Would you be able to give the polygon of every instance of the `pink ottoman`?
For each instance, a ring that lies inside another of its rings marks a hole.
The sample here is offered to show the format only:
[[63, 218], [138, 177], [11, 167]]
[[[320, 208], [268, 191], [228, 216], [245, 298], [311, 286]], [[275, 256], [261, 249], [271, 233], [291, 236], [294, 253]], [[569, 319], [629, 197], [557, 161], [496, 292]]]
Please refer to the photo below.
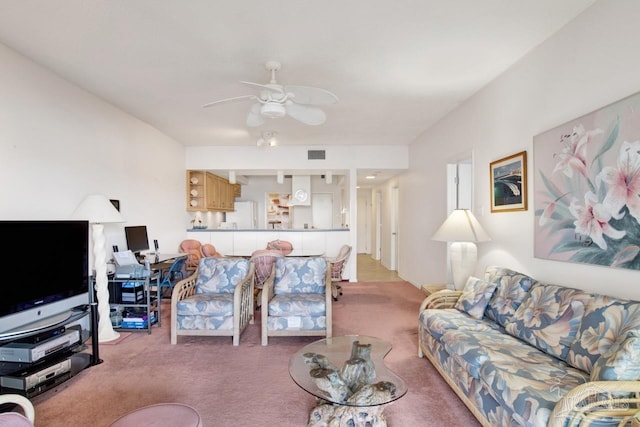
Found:
[[163, 403], [144, 407], [130, 412], [122, 416], [112, 423], [110, 427], [202, 427], [202, 421], [198, 412], [190, 406], [177, 403]]

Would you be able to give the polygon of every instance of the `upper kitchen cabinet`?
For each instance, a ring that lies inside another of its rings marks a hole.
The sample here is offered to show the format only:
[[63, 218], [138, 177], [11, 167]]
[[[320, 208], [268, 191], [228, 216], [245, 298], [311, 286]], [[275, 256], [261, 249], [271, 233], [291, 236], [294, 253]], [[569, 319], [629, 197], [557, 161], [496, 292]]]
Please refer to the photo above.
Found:
[[230, 184], [227, 180], [209, 172], [192, 170], [187, 170], [186, 182], [187, 186], [187, 211], [210, 211], [225, 212], [234, 210], [234, 201], [237, 190], [236, 185]]

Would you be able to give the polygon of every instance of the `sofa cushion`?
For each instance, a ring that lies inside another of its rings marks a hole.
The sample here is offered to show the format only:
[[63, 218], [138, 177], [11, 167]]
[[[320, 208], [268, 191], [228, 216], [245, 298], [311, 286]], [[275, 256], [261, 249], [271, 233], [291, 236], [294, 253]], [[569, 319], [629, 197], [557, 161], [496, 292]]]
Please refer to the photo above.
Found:
[[317, 257], [306, 257], [302, 258], [288, 257], [283, 257], [276, 260], [274, 294], [313, 293], [325, 293], [325, 280], [327, 269], [327, 261], [323, 258]]
[[531, 363], [536, 364], [557, 361], [554, 357], [546, 354], [517, 338], [506, 333], [502, 330], [490, 328], [482, 331], [476, 331], [469, 329], [447, 330], [442, 336], [440, 340], [447, 351], [449, 356], [454, 358], [459, 365], [475, 378], [480, 378], [480, 369], [486, 360], [518, 360], [527, 364]]
[[177, 315], [177, 328], [181, 330], [233, 330], [233, 316], [212, 316], [190, 315]]
[[326, 303], [324, 294], [292, 294], [288, 295], [276, 295], [269, 301], [268, 308], [268, 316], [324, 316], [326, 313]]
[[267, 322], [267, 326], [270, 331], [299, 330], [326, 330], [326, 316], [289, 316], [273, 317], [269, 316]]
[[233, 293], [237, 284], [241, 282], [247, 275], [251, 263], [247, 260], [239, 258], [202, 258], [199, 263], [198, 268], [198, 275], [195, 290], [196, 293]]
[[220, 294], [194, 294], [178, 302], [176, 306], [178, 315], [224, 316], [233, 316], [233, 294], [225, 293]]
[[570, 349], [567, 360], [571, 365], [586, 372], [591, 372], [594, 364], [603, 354], [607, 352], [616, 341], [623, 339], [631, 331], [640, 331], [640, 303], [633, 301], [627, 301], [601, 295], [592, 295], [586, 304], [586, 312], [582, 320], [578, 334]]
[[473, 277], [469, 277], [462, 292], [462, 294], [457, 301], [454, 308], [466, 313], [470, 316], [476, 319], [481, 319], [483, 316], [488, 303], [496, 287], [496, 283], [492, 283]]
[[[480, 370], [483, 364], [491, 358], [497, 357], [501, 357], [503, 353], [508, 355], [513, 354], [520, 354], [522, 358], [528, 355], [530, 360], [534, 360], [533, 355], [538, 354], [543, 355], [543, 353], [518, 339], [499, 330], [491, 328], [483, 331], [464, 329], [454, 329], [445, 331], [440, 340], [450, 356], [474, 378], [480, 378]], [[546, 360], [550, 357], [546, 355], [543, 359], [538, 358], [537, 363], [541, 360]]]
[[577, 333], [584, 313], [584, 303], [576, 295], [583, 293], [575, 289], [537, 283], [531, 289], [513, 316], [506, 324], [505, 331], [525, 341], [547, 353], [561, 359], [565, 360]]
[[503, 327], [516, 311], [532, 286], [537, 281], [531, 277], [507, 268], [503, 268], [495, 266], [486, 267], [484, 280], [488, 282], [495, 283], [497, 286], [490, 300], [485, 313], [486, 317], [494, 321]]
[[565, 363], [541, 352], [535, 350], [524, 355], [502, 353], [500, 357], [492, 357], [483, 364], [480, 374], [482, 380], [486, 385], [489, 392], [504, 408], [510, 411], [513, 418], [517, 425], [528, 426], [546, 426], [550, 415], [558, 400], [571, 389], [590, 380], [587, 374], [569, 366]]
[[439, 340], [444, 332], [453, 329], [463, 329], [475, 331], [484, 331], [496, 328], [489, 323], [472, 318], [468, 315], [456, 309], [452, 308], [450, 309], [426, 309], [421, 312], [419, 318], [419, 322], [426, 331], [435, 338]]
[[623, 336], [598, 358], [593, 367], [591, 374], [591, 381], [605, 380], [614, 381], [614, 380], [631, 381], [640, 380], [640, 331], [635, 330], [629, 332]]

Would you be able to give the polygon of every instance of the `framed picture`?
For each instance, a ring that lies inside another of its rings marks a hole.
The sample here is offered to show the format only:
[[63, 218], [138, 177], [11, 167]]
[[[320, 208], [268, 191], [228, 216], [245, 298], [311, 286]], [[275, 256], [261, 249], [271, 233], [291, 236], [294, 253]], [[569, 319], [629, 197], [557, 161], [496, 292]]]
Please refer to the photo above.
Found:
[[523, 211], [527, 209], [527, 174], [526, 167], [527, 163], [526, 150], [522, 152], [500, 159], [490, 163], [490, 176], [491, 212]]
[[640, 270], [640, 92], [603, 107], [533, 137], [534, 196], [533, 200], [535, 213], [534, 244], [534, 254], [536, 258], [635, 270]]

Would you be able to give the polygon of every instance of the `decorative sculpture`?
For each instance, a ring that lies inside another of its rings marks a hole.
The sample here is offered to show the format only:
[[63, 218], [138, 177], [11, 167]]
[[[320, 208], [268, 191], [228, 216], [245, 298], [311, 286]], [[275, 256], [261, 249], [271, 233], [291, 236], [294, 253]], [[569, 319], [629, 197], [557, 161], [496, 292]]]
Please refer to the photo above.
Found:
[[375, 366], [371, 358], [371, 344], [362, 344], [358, 341], [353, 341], [350, 357], [340, 369], [334, 366], [325, 355], [314, 353], [305, 353], [303, 357], [306, 365], [310, 367], [310, 374], [319, 389], [325, 391], [337, 405], [332, 405], [325, 402], [319, 404], [311, 413], [308, 427], [355, 425], [365, 425], [373, 427], [386, 427], [386, 419], [382, 412], [385, 403], [391, 401], [395, 395], [396, 387], [393, 383], [387, 381], [373, 382], [376, 377]]

